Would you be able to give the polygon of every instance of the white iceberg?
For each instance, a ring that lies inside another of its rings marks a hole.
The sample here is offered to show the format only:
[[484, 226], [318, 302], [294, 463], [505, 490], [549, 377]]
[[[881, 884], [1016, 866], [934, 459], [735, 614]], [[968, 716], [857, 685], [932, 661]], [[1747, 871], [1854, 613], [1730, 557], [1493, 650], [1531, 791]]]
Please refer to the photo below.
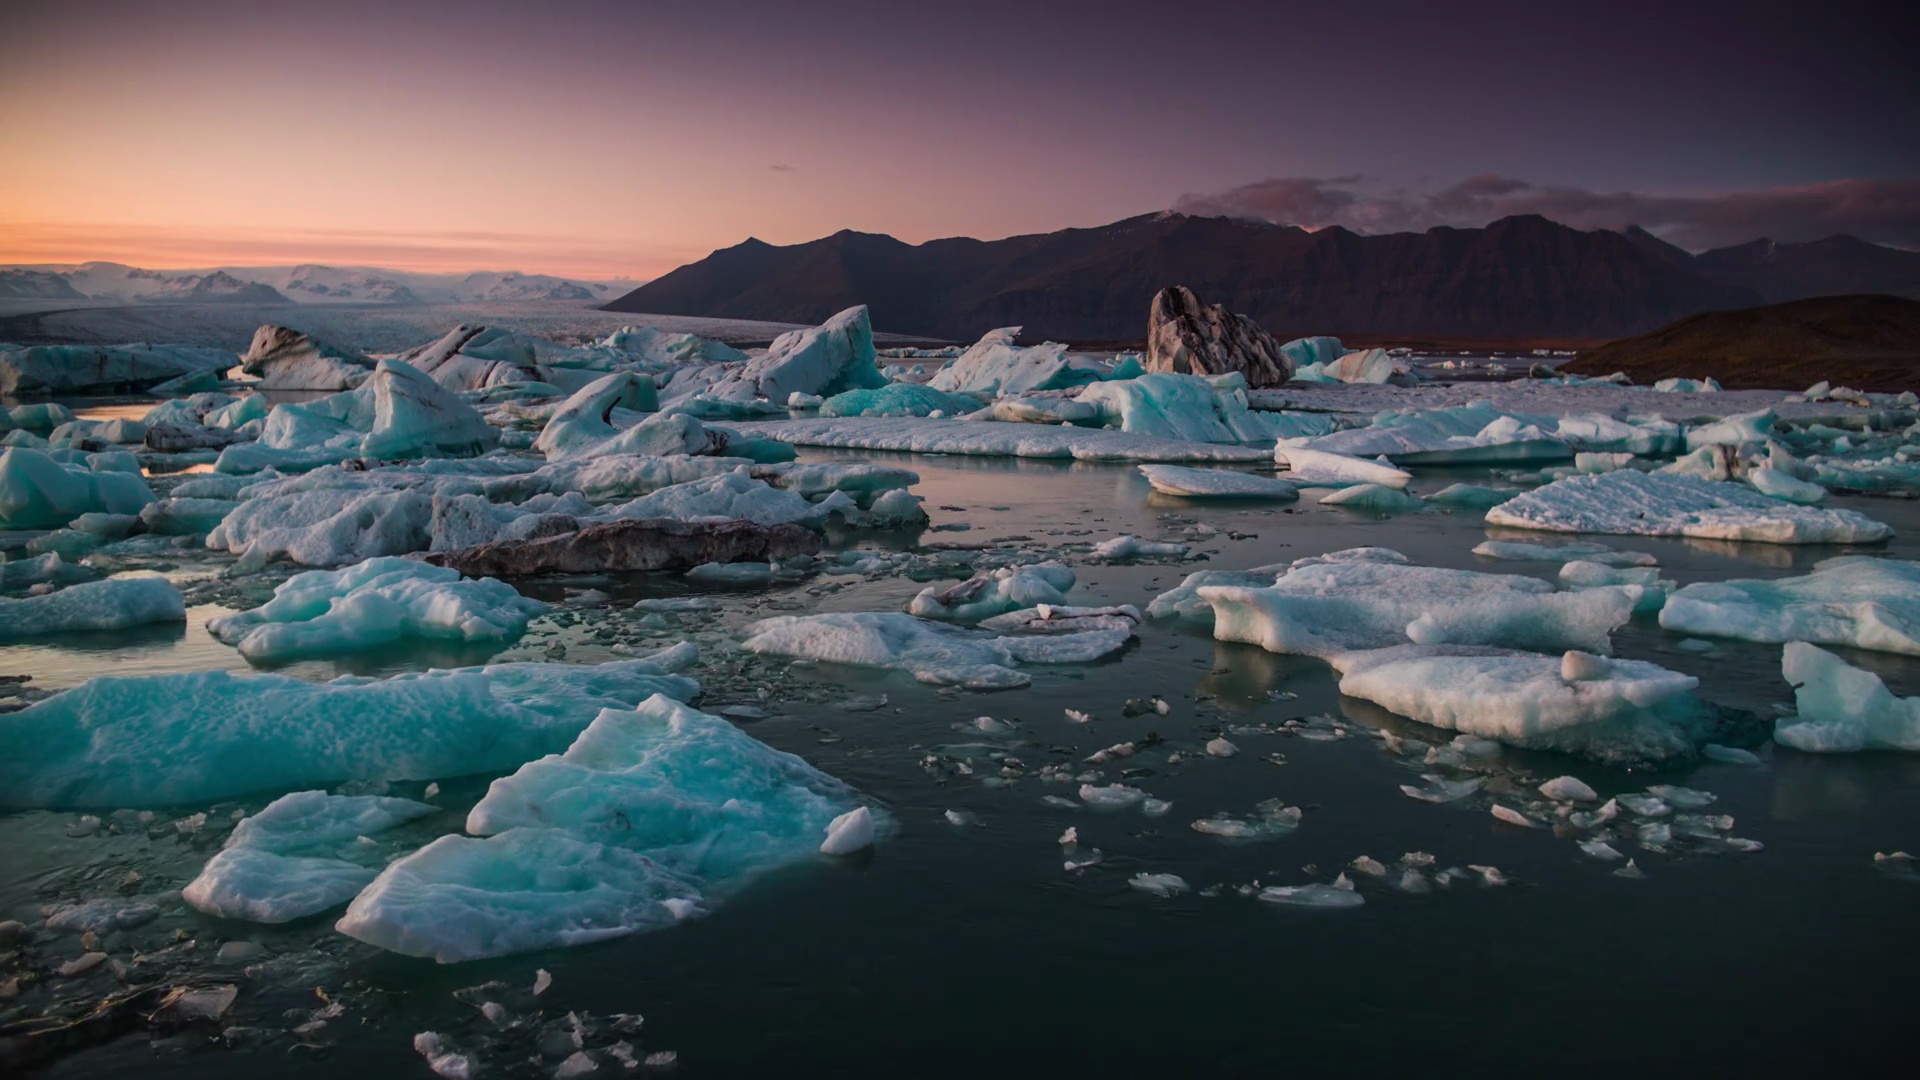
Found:
[[156, 623], [184, 621], [186, 613], [183, 598], [171, 581], [157, 575], [130, 575], [72, 585], [47, 594], [16, 598], [0, 597], [0, 641], [29, 639], [59, 633], [117, 630]]
[[1567, 477], [1520, 495], [1486, 511], [1489, 524], [1557, 532], [1675, 536], [1788, 544], [1871, 543], [1891, 537], [1891, 528], [1854, 511], [1796, 506], [1767, 496], [1743, 484], [1705, 480], [1695, 477], [1624, 470], [1602, 474]]
[[1195, 375], [1160, 372], [1125, 380], [1095, 382], [1081, 390], [1075, 400], [1094, 407], [1103, 425], [1129, 433], [1163, 439], [1209, 443], [1240, 443], [1261, 442], [1281, 436], [1307, 436], [1331, 431], [1333, 418], [1319, 414], [1250, 411], [1243, 378], [1238, 373], [1210, 378]]
[[1292, 481], [1226, 469], [1206, 469], [1167, 465], [1142, 465], [1137, 468], [1156, 492], [1190, 498], [1246, 498], [1284, 500], [1297, 499], [1299, 485]]
[[757, 399], [784, 404], [795, 391], [827, 397], [845, 390], [884, 386], [888, 382], [876, 366], [868, 309], [862, 304], [840, 312], [816, 328], [790, 331], [775, 339], [765, 354], [729, 371], [707, 391], [710, 396], [723, 401], [746, 401]]
[[530, 619], [546, 609], [546, 604], [521, 596], [512, 586], [494, 579], [464, 580], [457, 571], [400, 558], [375, 558], [338, 571], [315, 570], [299, 574], [278, 585], [270, 602], [248, 611], [209, 620], [207, 629], [219, 640], [234, 647], [248, 660], [266, 664], [296, 657], [377, 648], [408, 639], [508, 642], [522, 633]]
[[1820, 753], [1841, 753], [1868, 750], [1920, 751], [1920, 698], [1896, 698], [1878, 676], [1845, 663], [1837, 656], [1804, 642], [1789, 642], [1784, 648], [1782, 664], [1785, 679], [1795, 687], [1797, 715], [1778, 720], [1774, 733], [1775, 741], [1798, 750]]
[[249, 473], [271, 468], [292, 472], [357, 457], [381, 459], [471, 455], [491, 448], [497, 440], [493, 429], [473, 408], [406, 363], [384, 359], [357, 389], [298, 404], [279, 404], [269, 412], [256, 442], [232, 445], [222, 451], [215, 469], [227, 473]]
[[1031, 677], [1015, 668], [1022, 664], [1084, 663], [1122, 649], [1133, 634], [1128, 629], [1061, 634], [1001, 635], [923, 619], [908, 614], [868, 612], [776, 617], [751, 624], [742, 647], [753, 652], [850, 665], [907, 671], [921, 682], [982, 688], [1005, 688], [1027, 685]]
[[1514, 648], [1608, 650], [1609, 634], [1630, 619], [1636, 595], [1623, 587], [1570, 593], [1556, 592], [1550, 583], [1530, 577], [1422, 567], [1368, 559], [1296, 565], [1268, 587], [1202, 586], [1196, 592], [1214, 608], [1215, 639], [1257, 644], [1271, 652], [1328, 657], [1341, 652], [1406, 644], [1498, 645]]
[[1479, 647], [1406, 645], [1389, 648], [1335, 654], [1327, 659], [1341, 674], [1340, 693], [1362, 698], [1420, 722], [1524, 748], [1571, 753], [1616, 762], [1661, 761], [1690, 755], [1695, 749], [1693, 724], [1696, 714], [1691, 696], [1699, 680], [1643, 661], [1603, 660], [1573, 665], [1579, 678], [1568, 678], [1566, 657]]
[[1275, 460], [1289, 468], [1284, 478], [1302, 487], [1342, 487], [1370, 484], [1401, 488], [1411, 481], [1411, 474], [1393, 466], [1334, 452], [1289, 446], [1282, 442], [1274, 452]]
[[1798, 641], [1920, 656], [1920, 562], [1860, 556], [1844, 556], [1818, 562], [1808, 575], [1767, 580], [1739, 579], [1691, 584], [1672, 593], [1661, 613], [1660, 626], [1675, 633], [1773, 643]]
[[1567, 460], [1575, 453], [1564, 439], [1528, 420], [1500, 412], [1484, 401], [1468, 405], [1412, 412], [1386, 412], [1378, 414], [1369, 426], [1308, 438], [1283, 440], [1285, 446], [1371, 458], [1383, 455], [1398, 464], [1483, 464]]
[[1044, 391], [1064, 389], [1097, 379], [1095, 373], [1074, 368], [1066, 358], [1067, 345], [1050, 342], [1023, 348], [1013, 344], [1022, 328], [1017, 326], [991, 330], [952, 362], [936, 372], [927, 385], [936, 390], [951, 393], [976, 393], [1006, 398]]

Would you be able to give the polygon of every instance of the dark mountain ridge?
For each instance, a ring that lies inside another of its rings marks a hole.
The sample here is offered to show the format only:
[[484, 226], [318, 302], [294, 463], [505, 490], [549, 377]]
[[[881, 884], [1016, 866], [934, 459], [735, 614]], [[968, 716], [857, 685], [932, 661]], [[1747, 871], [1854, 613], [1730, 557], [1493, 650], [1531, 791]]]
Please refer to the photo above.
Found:
[[854, 303], [869, 304], [876, 329], [964, 341], [997, 326], [1024, 325], [1029, 338], [1086, 341], [1139, 340], [1149, 299], [1166, 284], [1185, 284], [1206, 300], [1247, 315], [1281, 338], [1317, 333], [1475, 339], [1610, 338], [1639, 333], [1699, 312], [1753, 306], [1774, 298], [1865, 291], [1920, 293], [1920, 254], [1881, 247], [1845, 237], [1748, 253], [1750, 245], [1693, 255], [1638, 229], [1581, 231], [1533, 215], [1504, 218], [1478, 229], [1436, 228], [1423, 233], [1362, 235], [1337, 227], [1313, 231], [1263, 222], [1163, 212], [1102, 226], [986, 241], [956, 237], [911, 245], [885, 235], [848, 231], [786, 247], [749, 239], [654, 280], [607, 305], [607, 310], [815, 323]]

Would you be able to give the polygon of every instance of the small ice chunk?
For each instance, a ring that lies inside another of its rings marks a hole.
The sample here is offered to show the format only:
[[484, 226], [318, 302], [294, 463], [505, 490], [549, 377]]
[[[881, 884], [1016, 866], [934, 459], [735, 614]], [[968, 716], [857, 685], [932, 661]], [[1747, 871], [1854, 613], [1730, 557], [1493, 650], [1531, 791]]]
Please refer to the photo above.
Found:
[[1428, 779], [1428, 786], [1400, 785], [1400, 791], [1412, 798], [1426, 802], [1440, 804], [1455, 802], [1476, 792], [1485, 784], [1487, 778], [1481, 777], [1452, 781], [1433, 777]]
[[869, 807], [861, 806], [835, 817], [826, 827], [826, 838], [820, 846], [821, 853], [831, 855], [845, 855], [871, 847], [875, 840], [875, 824]]
[[1702, 756], [1711, 761], [1722, 764], [1745, 765], [1758, 765], [1763, 762], [1759, 756], [1748, 750], [1711, 743], [1703, 746], [1701, 751]]
[[1058, 843], [1062, 846], [1076, 846], [1079, 842], [1079, 835], [1076, 827], [1068, 826], [1059, 838]]
[[1316, 883], [1300, 886], [1283, 886], [1263, 888], [1258, 895], [1259, 900], [1286, 906], [1310, 908], [1339, 909], [1358, 907], [1364, 904], [1364, 897], [1354, 889]]
[[1558, 801], [1592, 802], [1598, 799], [1597, 792], [1590, 786], [1576, 777], [1564, 775], [1540, 784], [1538, 789], [1545, 797]]
[[1210, 756], [1223, 758], [1232, 757], [1239, 752], [1238, 747], [1224, 737], [1216, 737], [1207, 743], [1205, 749]]
[[536, 969], [532, 992], [536, 996], [543, 994], [552, 984], [553, 980], [551, 974], [545, 969]]
[[1122, 784], [1099, 786], [1084, 783], [1079, 790], [1080, 799], [1090, 806], [1102, 809], [1117, 809], [1136, 805], [1148, 797], [1145, 792], [1138, 788]]
[[1604, 679], [1611, 673], [1612, 665], [1607, 659], [1577, 650], [1568, 650], [1562, 657], [1561, 672], [1562, 678], [1569, 682], [1586, 681]]
[[456, 1052], [438, 1032], [425, 1031], [416, 1034], [413, 1039], [413, 1049], [424, 1058], [433, 1072], [446, 1080], [471, 1080], [474, 1070], [472, 1062], [466, 1055]]
[[1577, 843], [1581, 850], [1589, 856], [1608, 862], [1617, 861], [1624, 857], [1621, 852], [1602, 840], [1585, 840]]
[[1520, 811], [1495, 802], [1490, 809], [1492, 816], [1501, 821], [1512, 825], [1529, 828], [1535, 827], [1535, 822]]
[[1625, 866], [1613, 871], [1613, 876], [1628, 879], [1644, 879], [1646, 876], [1633, 859], [1629, 858]]
[[943, 816], [948, 823], [955, 826], [966, 826], [979, 824], [977, 815], [970, 811], [959, 809], [947, 809]]
[[1128, 880], [1130, 887], [1157, 897], [1166, 898], [1192, 891], [1190, 885], [1178, 875], [1167, 873], [1142, 873], [1136, 874]]
[[1671, 806], [1686, 809], [1694, 809], [1707, 806], [1717, 801], [1717, 796], [1710, 792], [1673, 785], [1650, 785], [1646, 791]]

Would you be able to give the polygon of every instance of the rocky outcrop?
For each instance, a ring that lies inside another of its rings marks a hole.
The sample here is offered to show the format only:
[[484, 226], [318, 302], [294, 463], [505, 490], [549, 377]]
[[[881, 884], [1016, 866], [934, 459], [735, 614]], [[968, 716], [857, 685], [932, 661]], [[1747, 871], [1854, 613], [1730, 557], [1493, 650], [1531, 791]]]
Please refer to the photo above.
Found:
[[1248, 318], [1228, 311], [1221, 305], [1205, 305], [1190, 288], [1175, 286], [1162, 289], [1153, 299], [1150, 310], [1146, 371], [1207, 376], [1241, 372], [1250, 388], [1272, 387], [1288, 382], [1294, 364], [1275, 339]]
[[[468, 576], [519, 577], [548, 573], [589, 573], [617, 570], [639, 571], [684, 570], [704, 563], [747, 561], [767, 562], [818, 552], [822, 542], [815, 532], [798, 525], [761, 526], [744, 520], [693, 522], [663, 518], [615, 520], [531, 539], [484, 544], [456, 550], [427, 553], [417, 557], [434, 565], [451, 567]], [[566, 523], [548, 521], [543, 528], [564, 528]]]
[[259, 377], [261, 389], [340, 391], [355, 388], [372, 374], [373, 361], [356, 351], [327, 343], [288, 327], [268, 324], [258, 328], [248, 350], [241, 358], [241, 367], [247, 373]]

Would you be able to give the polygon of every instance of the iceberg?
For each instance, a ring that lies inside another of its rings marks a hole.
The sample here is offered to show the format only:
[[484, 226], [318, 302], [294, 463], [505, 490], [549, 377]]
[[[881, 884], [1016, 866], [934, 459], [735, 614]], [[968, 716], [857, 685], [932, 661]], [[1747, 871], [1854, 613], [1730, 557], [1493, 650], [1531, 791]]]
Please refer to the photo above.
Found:
[[1769, 497], [1743, 484], [1704, 480], [1697, 477], [1624, 471], [1567, 477], [1520, 495], [1486, 511], [1488, 524], [1557, 532], [1675, 536], [1788, 544], [1873, 543], [1892, 536], [1891, 528], [1854, 511], [1797, 506]]
[[1179, 586], [1158, 595], [1146, 609], [1147, 616], [1153, 618], [1176, 618], [1209, 623], [1213, 620], [1213, 606], [1197, 591], [1204, 586], [1230, 586], [1256, 588], [1270, 586], [1276, 578], [1287, 572], [1290, 564], [1276, 564], [1243, 571], [1201, 570], [1187, 575]]
[[313, 915], [348, 902], [377, 876], [378, 870], [324, 852], [437, 811], [434, 806], [400, 798], [330, 795], [320, 791], [300, 791], [280, 797], [254, 815], [242, 820], [219, 852], [181, 892], [182, 899], [197, 910], [218, 917], [277, 924]]
[[229, 551], [258, 566], [278, 557], [305, 566], [339, 566], [378, 557], [425, 550], [429, 548], [434, 499], [417, 490], [343, 487], [288, 491], [251, 497], [230, 513], [207, 535], [208, 548]]
[[1770, 409], [1729, 416], [1711, 423], [1688, 428], [1685, 433], [1685, 448], [1689, 451], [1717, 445], [1738, 446], [1749, 443], [1764, 442], [1770, 438], [1777, 415]]
[[973, 621], [1041, 604], [1063, 605], [1076, 580], [1073, 569], [1057, 562], [1046, 562], [999, 569], [951, 586], [925, 588], [909, 603], [908, 610], [913, 615], [930, 618]]
[[1031, 677], [1015, 668], [1024, 663], [1085, 663], [1122, 649], [1133, 634], [1131, 630], [1105, 630], [1063, 634], [1003, 635], [936, 622], [901, 613], [867, 612], [775, 617], [752, 624], [741, 647], [753, 652], [855, 666], [908, 671], [920, 682], [997, 690], [1027, 685]]
[[842, 311], [818, 327], [787, 332], [774, 340], [765, 354], [729, 371], [709, 388], [709, 395], [723, 401], [750, 401], [756, 399], [783, 404], [796, 392], [828, 397], [846, 390], [882, 387], [888, 380], [877, 369], [867, 306], [859, 305]]
[[604, 709], [564, 752], [532, 761], [493, 784], [467, 817], [467, 832], [487, 839], [448, 837], [390, 865], [352, 904], [337, 926], [342, 933], [385, 948], [446, 963], [595, 940], [672, 924], [709, 902], [705, 893], [730, 891], [761, 872], [815, 856], [825, 836], [842, 838], [831, 850], [871, 844], [875, 819], [849, 788], [795, 756], [774, 750], [723, 719], [656, 696], [633, 710]]
[[1095, 373], [1074, 368], [1066, 358], [1067, 345], [1050, 342], [1024, 348], [1013, 345], [1022, 328], [1015, 326], [990, 331], [952, 362], [935, 373], [927, 385], [933, 390], [956, 394], [967, 393], [1009, 398], [1046, 391], [1066, 389], [1096, 380]]
[[1764, 494], [1790, 502], [1805, 505], [1814, 505], [1824, 501], [1828, 490], [1819, 484], [1801, 480], [1781, 470], [1764, 466], [1749, 469], [1746, 475], [1747, 482]]
[[980, 405], [975, 399], [912, 383], [894, 382], [881, 387], [848, 390], [825, 399], [819, 407], [819, 415], [825, 417], [876, 417], [905, 416], [924, 417], [937, 413], [945, 417], [955, 417], [973, 413]]
[[1156, 492], [1188, 498], [1244, 498], [1290, 500], [1297, 498], [1299, 485], [1291, 481], [1225, 469], [1206, 469], [1167, 465], [1142, 465], [1137, 468]]
[[157, 623], [184, 621], [185, 607], [181, 594], [170, 581], [157, 575], [130, 575], [72, 585], [50, 593], [15, 599], [0, 596], [0, 641], [28, 639], [58, 633], [116, 630]]
[[[668, 451], [673, 434], [679, 434], [682, 440], [671, 453], [694, 453], [685, 443], [685, 433], [702, 427], [694, 417], [679, 417], [679, 429], [643, 432], [625, 441], [638, 443], [629, 447], [614, 441], [623, 439], [623, 430], [611, 422], [615, 409], [637, 411], [641, 406], [654, 404], [652, 378], [640, 373], [616, 372], [596, 379], [569, 396], [547, 420], [532, 448], [554, 462], [582, 457], [624, 454], [648, 454], [655, 456]], [[695, 445], [699, 452], [714, 453], [725, 446], [722, 438], [717, 447], [704, 438]]]
[[1398, 488], [1374, 483], [1365, 483], [1346, 487], [1328, 494], [1318, 500], [1320, 505], [1336, 505], [1356, 509], [1380, 511], [1405, 511], [1426, 509], [1426, 503]]
[[289, 790], [342, 781], [450, 777], [507, 769], [564, 747], [602, 708], [634, 706], [656, 693], [683, 699], [699, 692], [695, 680], [670, 673], [692, 662], [693, 648], [684, 644], [646, 658], [604, 664], [518, 663], [410, 674], [377, 681], [348, 676], [321, 685], [281, 675], [235, 676], [223, 671], [127, 677], [101, 676], [0, 719], [0, 805], [23, 807], [156, 806], [200, 803], [263, 790]]
[[1312, 366], [1322, 369], [1345, 355], [1347, 351], [1339, 338], [1330, 336], [1316, 336], [1290, 340], [1280, 346], [1281, 351], [1292, 361], [1291, 365], [1296, 375], [1300, 369]]
[[1775, 741], [1798, 750], [1816, 753], [1841, 753], [1876, 750], [1920, 751], [1920, 698], [1896, 698], [1878, 676], [1845, 663], [1838, 657], [1806, 642], [1788, 642], [1783, 652], [1782, 673], [1795, 690], [1797, 715], [1778, 720], [1774, 734]]
[[957, 455], [1133, 462], [1257, 462], [1271, 460], [1272, 451], [1258, 447], [1181, 441], [1117, 431], [1053, 425], [917, 418], [808, 418], [731, 424], [736, 431], [802, 446]]
[[1409, 412], [1383, 412], [1368, 426], [1311, 437], [1282, 440], [1285, 446], [1368, 458], [1384, 456], [1398, 464], [1488, 464], [1567, 460], [1575, 453], [1565, 440], [1525, 419], [1502, 413], [1485, 401], [1457, 407]]
[[44, 451], [16, 445], [0, 451], [0, 529], [60, 528], [87, 513], [137, 514], [156, 497], [138, 472], [102, 471], [62, 463]]
[[1644, 614], [1661, 610], [1675, 586], [1673, 582], [1660, 578], [1656, 567], [1625, 567], [1577, 558], [1562, 565], [1558, 575], [1563, 584], [1574, 590], [1622, 586], [1639, 591], [1634, 611]]
[[234, 365], [234, 354], [219, 349], [135, 344], [111, 346], [53, 345], [20, 347], [0, 345], [0, 396], [54, 395], [144, 388], [168, 381], [218, 373]]
[[312, 390], [341, 391], [356, 387], [372, 374], [373, 362], [363, 354], [324, 342], [284, 326], [264, 325], [257, 329], [247, 352], [240, 357], [240, 367], [245, 373], [258, 377], [258, 388], [269, 390]]
[[1335, 452], [1288, 446], [1283, 441], [1274, 452], [1275, 460], [1289, 468], [1285, 478], [1300, 487], [1343, 487], [1371, 484], [1399, 488], [1404, 487], [1412, 478], [1410, 473], [1392, 466]]
[[1331, 432], [1334, 422], [1330, 416], [1302, 413], [1254, 412], [1248, 408], [1244, 382], [1236, 375], [1220, 377], [1218, 382], [1195, 375], [1152, 373], [1134, 379], [1096, 382], [1082, 389], [1075, 399], [1096, 409], [1101, 423], [1129, 433], [1162, 439], [1209, 443], [1237, 443], [1260, 442], [1282, 436], [1307, 436]]
[[276, 587], [273, 599], [261, 607], [208, 621], [208, 631], [253, 663], [274, 663], [298, 657], [379, 648], [407, 639], [508, 642], [520, 635], [531, 618], [547, 609], [544, 603], [521, 596], [513, 587], [495, 579], [464, 580], [458, 571], [400, 558], [375, 558], [338, 571], [317, 570], [298, 574]]
[[1486, 509], [1499, 505], [1521, 493], [1520, 489], [1499, 489], [1463, 483], [1456, 483], [1424, 497], [1428, 502], [1445, 507], [1456, 507], [1464, 509]]
[[299, 404], [278, 404], [267, 415], [256, 443], [232, 445], [222, 451], [215, 468], [222, 473], [248, 473], [270, 468], [286, 471], [300, 471], [357, 457], [384, 459], [474, 455], [492, 447], [497, 441], [492, 427], [471, 407], [407, 364], [382, 359], [358, 388]]
[[657, 365], [702, 364], [744, 362], [750, 359], [747, 354], [727, 344], [690, 333], [673, 333], [646, 326], [625, 326], [598, 342], [598, 347], [626, 354], [642, 364]]
[[1769, 643], [1804, 642], [1920, 656], [1920, 562], [1861, 556], [1844, 556], [1818, 562], [1808, 575], [1768, 580], [1740, 579], [1690, 584], [1673, 593], [1661, 611], [1660, 626], [1676, 633]]
[[1341, 675], [1340, 693], [1367, 700], [1423, 723], [1524, 748], [1570, 753], [1621, 764], [1664, 761], [1693, 755], [1697, 712], [1691, 695], [1699, 680], [1646, 662], [1586, 657], [1579, 665], [1569, 665], [1566, 657], [1488, 648], [1418, 644], [1334, 654], [1327, 659]]
[[1514, 648], [1575, 649], [1608, 652], [1610, 632], [1630, 619], [1636, 596], [1625, 588], [1604, 588], [1572, 593], [1556, 592], [1550, 583], [1529, 577], [1423, 567], [1370, 559], [1297, 564], [1267, 587], [1212, 585], [1197, 588], [1198, 595], [1213, 606], [1215, 639], [1257, 644], [1271, 652], [1303, 654], [1325, 658], [1340, 652], [1405, 644], [1497, 645]]

